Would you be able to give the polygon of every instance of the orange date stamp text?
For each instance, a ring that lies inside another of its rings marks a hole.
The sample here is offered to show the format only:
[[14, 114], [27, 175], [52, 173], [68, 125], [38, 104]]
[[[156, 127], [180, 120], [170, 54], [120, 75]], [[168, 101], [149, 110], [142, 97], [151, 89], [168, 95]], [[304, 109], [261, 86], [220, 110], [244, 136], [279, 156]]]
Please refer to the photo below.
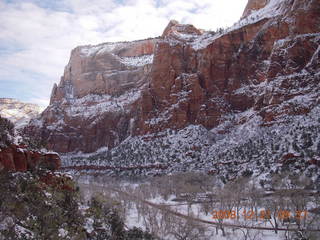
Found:
[[280, 210], [273, 212], [269, 210], [259, 210], [261, 211], [247, 210], [240, 211], [232, 210], [214, 210], [212, 213], [212, 218], [215, 219], [219, 220], [226, 219], [233, 219], [231, 220], [243, 218], [246, 220], [251, 220], [255, 219], [266, 220], [273, 218], [277, 218], [281, 220], [283, 220], [291, 218], [295, 218], [299, 220], [305, 219], [307, 216], [307, 211], [305, 210], [300, 211], [300, 210], [292, 212], [293, 211], [287, 210]]

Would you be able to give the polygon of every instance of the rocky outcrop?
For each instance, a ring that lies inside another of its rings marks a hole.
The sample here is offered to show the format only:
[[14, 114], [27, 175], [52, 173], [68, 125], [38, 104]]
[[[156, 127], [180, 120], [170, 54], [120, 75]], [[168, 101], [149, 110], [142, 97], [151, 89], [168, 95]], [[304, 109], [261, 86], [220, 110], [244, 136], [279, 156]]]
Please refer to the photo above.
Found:
[[203, 31], [198, 29], [192, 25], [190, 24], [181, 24], [177, 21], [175, 20], [171, 20], [165, 29], [162, 35], [162, 38], [166, 38], [170, 37], [172, 38], [179, 37], [179, 34], [187, 34], [196, 35], [200, 35], [204, 32]]
[[[320, 23], [319, 5], [317, 0], [278, 0], [260, 1], [250, 0], [242, 18], [239, 23], [228, 29], [217, 32], [204, 32], [191, 25], [182, 25], [175, 21], [171, 21], [160, 38], [124, 43], [109, 43], [92, 46], [78, 47], [72, 51], [70, 61], [59, 84], [53, 88], [50, 106], [44, 112], [40, 118], [34, 120], [26, 130], [40, 136], [48, 142], [48, 146], [58, 152], [71, 152], [75, 151], [92, 152], [102, 147], [114, 148], [123, 142], [127, 137], [161, 132], [167, 129], [182, 129], [190, 125], [201, 125], [208, 129], [213, 129], [224, 123], [230, 116], [252, 110], [254, 115], [262, 119], [261, 127], [284, 122], [287, 115], [304, 115], [318, 104], [319, 90], [319, 53]], [[243, 117], [236, 125], [244, 124], [251, 117]], [[306, 100], [307, 104], [299, 102], [302, 95]], [[217, 132], [229, 132], [226, 128]]]
[[265, 7], [270, 1], [271, 0], [248, 0], [248, 3], [245, 9], [242, 17], [246, 17], [250, 15], [252, 12], [260, 9]]
[[0, 150], [0, 170], [13, 171], [17, 171], [24, 172], [28, 170], [34, 170], [40, 167], [44, 167], [44, 168], [52, 170], [58, 170], [61, 166], [61, 160], [58, 154], [54, 153], [42, 153], [35, 151], [28, 150], [25, 146], [18, 146], [13, 144], [8, 147]]

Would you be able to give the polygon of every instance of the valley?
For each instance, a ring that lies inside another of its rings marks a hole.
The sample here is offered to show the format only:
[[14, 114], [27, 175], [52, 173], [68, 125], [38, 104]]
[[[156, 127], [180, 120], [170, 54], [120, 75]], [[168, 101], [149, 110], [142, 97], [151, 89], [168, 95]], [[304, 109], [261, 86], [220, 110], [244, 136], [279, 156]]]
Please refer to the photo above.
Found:
[[[58, 82], [53, 84], [49, 104], [44, 110], [36, 104], [27, 104], [11, 98], [0, 98], [0, 240], [255, 240], [320, 240], [320, 0], [249, 0], [241, 18], [233, 25], [212, 30], [204, 30], [182, 21], [170, 20], [159, 36], [130, 41], [107, 42], [75, 46]], [[74, 12], [56, 10], [60, 16], [71, 16]], [[110, 12], [115, 5], [121, 8], [129, 4], [124, 1], [110, 6]], [[102, 36], [100, 27], [94, 36]], [[39, 93], [32, 92], [22, 96], [33, 96]], [[89, 28], [94, 25], [81, 24]], [[18, 69], [22, 75], [27, 72]]]
[[[147, 229], [160, 239], [281, 239], [290, 239], [299, 234], [301, 228], [308, 226], [303, 235], [311, 239], [319, 235], [319, 209], [313, 209], [311, 206], [317, 206], [319, 199], [317, 192], [299, 189], [281, 189], [265, 192], [249, 183], [249, 179], [244, 179], [218, 187], [214, 178], [197, 173], [187, 173], [162, 177], [158, 177], [135, 179], [116, 179], [100, 175], [79, 175], [78, 181], [85, 201], [96, 194], [107, 200], [120, 205], [125, 223], [130, 227], [140, 227]], [[220, 211], [233, 211], [236, 217], [232, 219], [221, 215], [214, 219], [213, 215], [215, 210]], [[296, 211], [297, 207], [306, 209], [311, 207], [308, 211], [297, 218]], [[285, 208], [287, 212], [293, 213], [290, 217], [278, 215], [285, 210], [280, 210]], [[270, 216], [260, 215], [268, 211]], [[251, 216], [244, 215], [245, 212], [251, 212]], [[301, 196], [308, 196], [306, 199]]]

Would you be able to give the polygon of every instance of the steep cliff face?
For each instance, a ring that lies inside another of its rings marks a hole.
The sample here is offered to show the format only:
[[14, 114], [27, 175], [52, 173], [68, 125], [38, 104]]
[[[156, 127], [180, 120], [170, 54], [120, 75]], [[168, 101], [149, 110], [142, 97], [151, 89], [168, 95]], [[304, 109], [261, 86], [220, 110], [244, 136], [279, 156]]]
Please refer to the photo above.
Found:
[[114, 147], [131, 134], [132, 128], [132, 120], [136, 114], [136, 103], [140, 96], [141, 89], [147, 82], [153, 60], [154, 48], [159, 39], [150, 39], [132, 42], [106, 43], [93, 46], [84, 46], [78, 47], [73, 50], [68, 64], [59, 84], [53, 87], [50, 104], [39, 119], [34, 120], [26, 131], [34, 133], [48, 142], [48, 147], [59, 152], [69, 152], [79, 150], [90, 152], [106, 146], [110, 148]]
[[[313, 75], [320, 70], [316, 67], [305, 72], [301, 71], [308, 67], [318, 54], [319, 24], [319, 16], [315, 17], [319, 11], [319, 4], [315, 1], [278, 1], [272, 0], [257, 8], [251, 8], [254, 1], [250, 1], [247, 8], [252, 10], [252, 14], [242, 20], [232, 28], [212, 36], [208, 33], [204, 33], [199, 37], [197, 32], [180, 33], [166, 28], [163, 39], [159, 41], [152, 68], [149, 88], [144, 91], [141, 100], [141, 110], [142, 116], [139, 120], [138, 134], [144, 134], [170, 128], [180, 129], [190, 124], [200, 124], [210, 129], [221, 123], [223, 116], [229, 113], [242, 112], [253, 107], [258, 111], [264, 106], [274, 107], [276, 91], [283, 92], [278, 94], [283, 98], [276, 103], [291, 99], [294, 95], [289, 94], [290, 87], [297, 90], [297, 86], [293, 85], [292, 74], [297, 74], [296, 79], [301, 79], [302, 74], [306, 75], [306, 79], [300, 82], [300, 85], [308, 85], [315, 93], [318, 88], [316, 84], [319, 80]], [[278, 87], [270, 87], [281, 75], [287, 82], [285, 89]], [[307, 21], [306, 15], [315, 16]], [[171, 22], [168, 27], [175, 28]], [[306, 93], [298, 91], [302, 95]], [[272, 97], [274, 102], [270, 101]]]
[[61, 152], [83, 151], [93, 152], [102, 147], [110, 148], [97, 156], [103, 163], [115, 166], [140, 165], [160, 163], [166, 166], [164, 171], [199, 169], [221, 172], [226, 171], [229, 179], [246, 168], [256, 169], [258, 161], [269, 165], [281, 163], [284, 154], [291, 153], [304, 163], [317, 161], [320, 152], [319, 125], [316, 119], [319, 112], [320, 53], [320, 6], [317, 0], [271, 0], [267, 1], [250, 1], [241, 20], [228, 29], [217, 32], [203, 32], [190, 25], [182, 25], [172, 20], [159, 39], [129, 43], [119, 43], [80, 47], [73, 50], [71, 59], [59, 86], [54, 87], [50, 105], [39, 119], [35, 119], [27, 130], [42, 136], [54, 150]]
[[154, 49], [157, 39], [144, 40], [132, 42], [106, 43], [95, 46], [84, 46], [75, 48], [71, 53], [70, 61], [65, 68], [64, 74], [58, 86], [54, 85], [51, 96], [51, 104], [65, 100], [79, 99], [90, 94], [103, 95], [107, 94], [113, 96], [122, 94], [126, 91], [133, 88], [138, 88], [143, 83], [143, 79], [148, 71], [148, 67], [152, 62]]

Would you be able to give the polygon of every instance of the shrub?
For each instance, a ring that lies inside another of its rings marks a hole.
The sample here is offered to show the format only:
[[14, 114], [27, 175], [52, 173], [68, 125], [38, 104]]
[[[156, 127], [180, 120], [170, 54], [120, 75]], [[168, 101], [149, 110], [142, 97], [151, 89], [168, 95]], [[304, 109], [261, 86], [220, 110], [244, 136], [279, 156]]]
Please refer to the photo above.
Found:
[[3, 147], [11, 144], [12, 142], [12, 138], [14, 135], [14, 124], [9, 120], [0, 116], [0, 148], [1, 146]]

